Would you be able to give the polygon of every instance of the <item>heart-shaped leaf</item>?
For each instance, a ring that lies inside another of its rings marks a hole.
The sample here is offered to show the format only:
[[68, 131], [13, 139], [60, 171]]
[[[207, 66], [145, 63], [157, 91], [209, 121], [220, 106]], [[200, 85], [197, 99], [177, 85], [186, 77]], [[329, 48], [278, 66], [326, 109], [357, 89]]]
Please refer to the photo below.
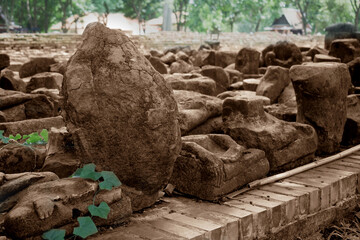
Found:
[[43, 234], [42, 237], [43, 239], [52, 240], [64, 240], [65, 238], [66, 230], [60, 229], [52, 229], [48, 231]]
[[85, 238], [98, 232], [96, 226], [90, 217], [78, 217], [77, 219], [79, 223], [79, 227], [74, 228], [73, 233], [75, 235]]
[[95, 168], [96, 168], [95, 164], [91, 163], [83, 166], [83, 168], [81, 168], [77, 169], [75, 173], [71, 176], [74, 177], [78, 177], [86, 179], [91, 179], [95, 181], [99, 179], [101, 176], [101, 174], [97, 172], [95, 172]]
[[7, 144], [9, 143], [9, 139], [10, 138], [6, 137], [3, 136], [4, 130], [0, 130], [0, 141], [1, 141], [6, 144]]
[[92, 216], [96, 216], [100, 217], [104, 219], [107, 219], [107, 217], [110, 211], [110, 208], [106, 202], [101, 202], [97, 208], [95, 205], [92, 205], [88, 206], [88, 209]]
[[19, 134], [15, 135], [17, 136], [10, 135], [9, 138], [15, 140], [16, 141], [20, 139], [21, 139], [21, 135]]
[[44, 142], [48, 142], [48, 133], [47, 129], [43, 129], [40, 134], [42, 137]]
[[114, 173], [110, 171], [104, 171], [100, 172], [100, 173], [104, 180], [104, 181], [99, 184], [100, 188], [101, 189], [105, 189], [110, 190], [114, 187], [117, 187], [121, 185], [121, 183], [120, 181]]

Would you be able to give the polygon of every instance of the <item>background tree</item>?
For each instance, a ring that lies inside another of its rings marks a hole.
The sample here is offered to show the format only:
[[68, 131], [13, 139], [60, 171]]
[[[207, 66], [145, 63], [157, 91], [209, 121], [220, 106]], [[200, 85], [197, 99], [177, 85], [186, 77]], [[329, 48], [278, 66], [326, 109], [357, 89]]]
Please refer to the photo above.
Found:
[[[173, 12], [175, 15], [176, 19], [177, 31], [179, 31], [183, 28], [182, 27], [186, 25], [186, 16], [188, 8], [189, 2], [189, 0], [174, 0], [173, 5]], [[184, 16], [184, 21], [183, 19]]]
[[106, 27], [108, 20], [108, 16], [110, 13], [118, 11], [121, 7], [121, 2], [118, 0], [91, 0], [90, 4], [89, 11], [98, 13], [99, 15], [99, 21], [103, 23]]
[[354, 21], [355, 29], [358, 29], [359, 18], [360, 10], [360, 0], [350, 0], [351, 5], [354, 13]]
[[161, 12], [161, 6], [162, 0], [122, 0], [123, 4], [120, 10], [124, 13], [126, 17], [135, 18], [138, 20], [139, 26], [139, 35], [141, 31], [141, 24], [143, 21], [145, 22], [150, 19], [160, 16]]

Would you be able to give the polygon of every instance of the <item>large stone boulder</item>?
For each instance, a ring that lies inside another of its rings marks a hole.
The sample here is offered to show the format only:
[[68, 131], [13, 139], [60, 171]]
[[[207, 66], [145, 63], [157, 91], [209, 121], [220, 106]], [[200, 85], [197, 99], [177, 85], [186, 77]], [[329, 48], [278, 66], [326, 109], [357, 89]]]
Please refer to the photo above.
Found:
[[355, 58], [360, 57], [360, 44], [358, 40], [356, 39], [337, 39], [339, 40], [334, 40], [331, 44], [330, 48], [329, 55], [338, 58], [340, 58], [342, 63], [347, 63], [355, 59]]
[[354, 86], [356, 87], [360, 87], [360, 57], [358, 57], [353, 60], [347, 63], [351, 77], [351, 81]]
[[153, 200], [137, 208], [145, 207], [155, 202], [159, 191], [167, 184], [173, 169], [174, 162], [181, 148], [181, 139], [178, 121], [178, 111], [172, 90], [166, 83], [162, 75], [156, 71], [125, 34], [117, 30], [112, 30], [99, 23], [93, 23], [88, 25], [83, 34], [83, 42], [69, 61], [62, 88], [64, 99], [64, 120], [68, 129], [69, 133], [73, 135], [76, 152], [83, 163], [93, 162], [103, 170], [111, 170], [118, 176], [122, 183], [142, 192], [147, 196], [154, 196]]
[[262, 100], [245, 97], [234, 97], [230, 98], [226, 98], [223, 103], [223, 116], [224, 132], [229, 135], [239, 144], [251, 148], [256, 148], [265, 151], [267, 159], [269, 160], [271, 173], [290, 169], [307, 163], [313, 160], [314, 154], [317, 148], [317, 138], [315, 130], [309, 125], [297, 123], [286, 122], [278, 119], [268, 113], [264, 112]]
[[222, 100], [216, 97], [206, 95], [191, 91], [178, 90], [174, 90], [174, 94], [178, 105], [179, 111], [179, 122], [182, 136], [200, 125], [204, 124], [207, 120], [217, 116], [221, 116], [222, 110]]
[[194, 135], [182, 137], [183, 145], [180, 155], [176, 160], [173, 174], [170, 181], [179, 191], [207, 200], [215, 200], [226, 194], [239, 188], [254, 180], [265, 177], [269, 170], [269, 163], [263, 151], [256, 149], [248, 149], [238, 144], [229, 136], [221, 134], [210, 134], [208, 135]]
[[233, 51], [215, 51], [215, 66], [218, 66], [224, 68], [233, 63], [235, 63], [236, 55], [237, 57], [237, 52]]
[[344, 131], [342, 139], [342, 144], [349, 145], [355, 145], [360, 144], [360, 95], [356, 94], [352, 94], [347, 96], [347, 119], [345, 124]]
[[270, 45], [262, 51], [262, 57], [264, 62], [266, 66], [270, 66], [272, 65], [279, 66], [287, 68], [289, 68], [294, 65], [297, 65], [302, 63], [302, 55], [300, 49], [293, 43], [285, 41], [279, 41], [274, 45]]
[[207, 65], [215, 65], [215, 51], [213, 50], [202, 50], [198, 51], [195, 57], [194, 64], [196, 66], [201, 67]]
[[151, 56], [149, 59], [150, 62], [155, 69], [156, 70], [160, 73], [163, 74], [167, 74], [168, 71], [166, 65], [159, 59], [161, 58]]
[[348, 23], [335, 23], [325, 28], [326, 33], [327, 32], [325, 36], [325, 49], [330, 49], [331, 42], [337, 39], [344, 39], [351, 38], [355, 38], [357, 34], [356, 33], [356, 28], [354, 24]]
[[271, 103], [275, 103], [286, 86], [289, 85], [290, 81], [289, 73], [289, 69], [277, 66], [269, 66], [265, 74], [260, 80], [260, 82], [256, 90], [256, 94], [259, 95], [268, 97], [271, 101]]
[[35, 58], [22, 65], [19, 71], [20, 78], [24, 78], [35, 75], [35, 74], [43, 72], [49, 72], [50, 70], [50, 65], [51, 65], [57, 62], [53, 59], [55, 58]]
[[259, 73], [260, 53], [256, 49], [248, 48], [242, 48], [238, 53], [236, 57], [235, 64], [235, 69], [245, 74], [257, 74]]
[[297, 122], [309, 124], [314, 127], [318, 135], [319, 140], [318, 153], [324, 153], [329, 154], [333, 153], [339, 149], [340, 143], [342, 138], [346, 116], [346, 100], [351, 79], [347, 66], [341, 63], [304, 63], [303, 65], [295, 66], [290, 69], [290, 76], [296, 93], [297, 105], [298, 109], [297, 116]]
[[176, 60], [178, 61], [172, 63], [170, 67], [170, 74], [177, 73], [188, 73], [192, 71], [193, 70], [193, 66], [185, 61], [180, 59]]

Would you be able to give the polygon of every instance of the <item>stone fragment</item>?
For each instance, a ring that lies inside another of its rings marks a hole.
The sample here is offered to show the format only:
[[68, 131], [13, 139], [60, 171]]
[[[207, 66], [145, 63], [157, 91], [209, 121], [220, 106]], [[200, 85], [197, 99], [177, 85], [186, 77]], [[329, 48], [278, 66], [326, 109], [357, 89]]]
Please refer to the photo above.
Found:
[[240, 72], [236, 70], [228, 69], [225, 68], [224, 70], [228, 73], [230, 79], [230, 83], [233, 84], [233, 83], [242, 82], [244, 77], [244, 75]]
[[167, 74], [167, 68], [165, 64], [157, 57], [150, 57], [149, 60], [151, 64], [155, 69], [157, 71], [162, 74]]
[[[96, 196], [95, 202], [93, 202], [94, 195], [98, 188], [97, 182], [80, 178], [65, 178], [42, 183], [33, 184], [22, 192], [17, 204], [5, 217], [4, 226], [6, 235], [16, 239], [23, 239], [33, 237], [38, 237], [48, 230], [55, 228], [61, 228], [71, 230], [76, 226], [77, 216], [83, 216], [89, 212], [88, 206], [93, 204], [97, 206], [104, 200], [112, 210], [105, 221], [100, 218], [93, 219], [97, 226], [105, 225], [118, 224], [125, 221], [130, 215], [132, 211], [129, 198], [122, 194], [121, 188], [116, 188], [110, 191], [106, 190], [101, 190]], [[68, 230], [67, 234], [72, 233]]]
[[25, 92], [26, 84], [24, 81], [19, 78], [19, 74], [8, 69], [5, 69], [1, 71], [0, 78], [0, 88], [4, 89], [5, 90], [12, 90], [16, 91]]
[[302, 63], [302, 55], [300, 49], [293, 43], [285, 41], [279, 41], [274, 45], [270, 45], [262, 51], [262, 56], [264, 60], [266, 66], [270, 66], [272, 65], [279, 66], [287, 68], [289, 68], [294, 65], [297, 65]]
[[220, 116], [222, 111], [222, 100], [218, 98], [190, 91], [178, 90], [174, 90], [174, 94], [178, 105], [179, 111], [179, 122], [182, 136], [196, 127], [204, 123], [209, 119], [215, 117]]
[[67, 131], [66, 126], [59, 129], [55, 128], [51, 128], [49, 132], [49, 141], [47, 145], [47, 155], [41, 171], [50, 172], [54, 173], [61, 178], [65, 178], [69, 176], [76, 171], [76, 170], [80, 165], [80, 161], [77, 157], [75, 153], [74, 143], [72, 137]]
[[328, 53], [329, 51], [325, 49], [321, 48], [317, 46], [314, 47], [307, 51], [308, 52], [304, 55], [312, 58], [311, 59], [313, 62], [314, 60], [315, 55], [319, 54], [328, 55]]
[[49, 72], [50, 70], [50, 65], [51, 65], [57, 62], [53, 59], [55, 58], [35, 58], [22, 65], [19, 71], [20, 78], [23, 78], [35, 75], [35, 74], [43, 72]]
[[261, 80], [259, 79], [247, 78], [249, 79], [244, 79], [243, 82], [243, 89], [248, 91], [252, 91], [256, 92], [256, 90], [258, 86], [259, 85]]
[[267, 105], [269, 106], [264, 106], [264, 111], [281, 120], [282, 120], [290, 122], [296, 122], [297, 110], [296, 106], [289, 106], [285, 104], [281, 104], [277, 103], [278, 104]]
[[33, 132], [41, 132], [42, 129], [50, 129], [51, 127], [60, 128], [64, 126], [65, 126], [65, 124], [62, 117], [60, 116], [56, 116], [58, 117], [43, 118], [37, 119], [32, 119], [20, 121], [12, 122], [0, 123], [0, 130], [4, 130], [4, 135], [8, 135], [16, 133], [18, 133], [22, 135], [27, 134], [29, 134]]
[[239, 81], [239, 82], [234, 83], [229, 86], [228, 89], [228, 90], [233, 91], [240, 90], [244, 90], [243, 84], [244, 85], [243, 81]]
[[27, 84], [26, 88], [26, 92], [30, 93], [32, 91], [36, 89], [41, 88], [56, 89], [60, 90], [62, 85], [63, 79], [63, 75], [59, 73], [45, 72], [43, 73], [39, 73], [31, 77], [30, 81]]
[[289, 85], [290, 81], [289, 73], [289, 69], [277, 66], [269, 66], [265, 74], [260, 80], [260, 82], [256, 90], [256, 94], [259, 95], [268, 97], [270, 99], [271, 103], [275, 103], [286, 86]]
[[[295, 106], [296, 108], [296, 96], [294, 88], [292, 82], [290, 82], [284, 89], [281, 93], [278, 99], [278, 103], [280, 104], [284, 104], [288, 106]], [[290, 79], [290, 76], [289, 77]]]
[[269, 170], [269, 164], [263, 151], [256, 149], [248, 149], [239, 145], [227, 135], [219, 134], [210, 134], [206, 135], [194, 135], [182, 137], [183, 146], [180, 155], [176, 160], [172, 177], [170, 181], [179, 191], [207, 200], [216, 200], [222, 196], [252, 181], [266, 176]]
[[336, 40], [335, 40], [331, 43], [330, 48], [329, 55], [338, 58], [340, 58], [342, 63], [347, 63], [353, 60], [358, 57], [360, 57], [360, 44], [358, 40], [356, 39], [338, 39]]
[[[119, 178], [122, 183], [143, 192], [147, 195], [154, 195], [167, 184], [172, 172], [174, 162], [181, 148], [181, 138], [179, 126], [177, 105], [171, 89], [166, 83], [162, 75], [156, 71], [125, 34], [120, 31], [110, 29], [99, 23], [92, 23], [87, 26], [83, 34], [83, 42], [68, 63], [62, 90], [64, 97], [64, 104], [63, 108], [64, 118], [68, 131], [73, 136], [76, 153], [83, 163], [93, 162], [103, 170], [113, 171]], [[148, 206], [135, 206], [140, 209]]]
[[227, 91], [220, 94], [217, 97], [223, 100], [229, 97], [244, 96], [253, 99], [259, 99], [263, 101], [263, 105], [266, 106], [266, 105], [270, 105], [270, 100], [268, 97], [256, 95], [256, 92], [252, 91], [243, 90], [240, 90], [236, 91]]
[[215, 51], [211, 50], [202, 50], [198, 51], [195, 58], [194, 65], [195, 66], [201, 67], [207, 65], [215, 65]]
[[227, 90], [227, 89], [230, 85], [230, 79], [228, 74], [223, 68], [215, 66], [204, 66], [201, 71], [201, 74], [212, 79], [216, 82], [216, 89], [215, 94], [218, 94]]
[[185, 53], [182, 51], [180, 51], [176, 53], [176, 59], [178, 60], [182, 60], [186, 62], [189, 60], [189, 56]]
[[6, 174], [1, 172], [0, 175], [0, 213], [6, 212], [12, 209], [16, 204], [19, 198], [19, 193], [28, 187], [33, 184], [51, 181], [59, 179], [54, 173], [46, 172], [38, 173], [32, 172], [28, 172], [12, 174]]
[[51, 102], [47, 96], [42, 94], [36, 95], [31, 94], [34, 96], [31, 100], [24, 103], [26, 119], [30, 119], [45, 118], [52, 117], [58, 115], [57, 109], [54, 108], [54, 104]]
[[316, 62], [341, 62], [341, 59], [339, 58], [333, 57], [328, 55], [320, 54], [316, 54], [313, 61]]
[[342, 138], [342, 144], [347, 145], [355, 145], [360, 144], [360, 96], [357, 94], [352, 94], [347, 96], [347, 117], [346, 122], [344, 128], [344, 132]]
[[317, 138], [315, 130], [309, 125], [298, 123], [293, 123], [282, 121], [263, 111], [263, 102], [259, 99], [253, 99], [246, 97], [233, 97], [224, 99], [223, 108], [223, 116], [224, 132], [229, 135], [239, 144], [249, 148], [256, 148], [265, 151], [266, 156], [270, 164], [270, 171], [276, 172], [293, 168], [312, 160], [317, 147]]
[[207, 120], [202, 124], [196, 127], [189, 132], [183, 135], [190, 135], [209, 134], [223, 134], [223, 123], [221, 115], [216, 117], [214, 117]]
[[0, 71], [9, 66], [10, 66], [10, 59], [9, 55], [5, 54], [0, 54]]
[[163, 53], [155, 49], [151, 49], [150, 52], [151, 56], [155, 57], [160, 58], [164, 55]]
[[233, 51], [223, 51], [219, 50], [221, 51], [215, 51], [215, 66], [218, 66], [224, 68], [231, 64], [235, 63], [236, 55], [237, 57], [237, 52]]
[[351, 79], [347, 66], [340, 63], [304, 63], [303, 65], [295, 66], [290, 69], [290, 76], [296, 93], [297, 105], [298, 109], [297, 114], [297, 122], [309, 124], [315, 128], [319, 139], [318, 154], [322, 153], [329, 154], [333, 153], [339, 149], [340, 144], [346, 119], [346, 99]]
[[160, 58], [162, 62], [170, 65], [172, 63], [176, 61], [176, 57], [174, 53], [170, 52], [168, 52], [168, 53]]
[[235, 69], [245, 74], [257, 74], [260, 72], [258, 71], [260, 60], [260, 52], [254, 49], [250, 48], [242, 48], [238, 53], [236, 57], [235, 64]]
[[8, 174], [35, 171], [35, 169], [41, 168], [44, 161], [44, 154], [42, 154], [43, 150], [41, 150], [40, 146], [30, 147], [32, 146], [25, 146], [21, 144], [12, 143], [1, 147], [0, 152], [0, 171]]
[[351, 77], [351, 81], [352, 83], [355, 87], [359, 87], [360, 85], [360, 57], [358, 57], [353, 60], [347, 63]]
[[192, 65], [189, 64], [183, 60], [180, 59], [175, 62], [172, 63], [170, 67], [170, 74], [177, 73], [188, 73], [192, 71], [193, 69]]
[[65, 60], [64, 62], [60, 62], [56, 63], [50, 65], [50, 72], [54, 72], [59, 73], [63, 75], [64, 75], [66, 71], [66, 67], [67, 63]]
[[184, 90], [197, 92], [208, 95], [214, 96], [216, 91], [216, 84], [214, 80], [210, 78], [202, 76], [198, 77], [199, 76], [194, 75], [194, 78], [186, 78], [186, 75], [180, 74], [174, 74], [172, 75], [164, 75], [165, 80], [167, 81], [174, 90]]

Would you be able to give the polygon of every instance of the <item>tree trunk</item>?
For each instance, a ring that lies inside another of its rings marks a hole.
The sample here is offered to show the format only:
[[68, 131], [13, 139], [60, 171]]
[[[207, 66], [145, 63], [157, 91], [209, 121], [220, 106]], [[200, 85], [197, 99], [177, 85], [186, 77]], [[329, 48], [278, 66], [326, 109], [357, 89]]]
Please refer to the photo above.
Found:
[[28, 0], [26, 0], [26, 5], [28, 17], [28, 22], [30, 27], [30, 31], [34, 30], [32, 29], [34, 28], [33, 23], [31, 16], [30, 7], [30, 1]]
[[258, 32], [260, 26], [261, 20], [261, 18], [259, 18], [256, 24], [255, 31], [256, 32]]
[[48, 10], [49, 12], [48, 5], [48, 0], [44, 0], [44, 16], [43, 29], [45, 33], [47, 33], [49, 28], [49, 14]]
[[360, 7], [356, 9], [355, 16], [355, 23], [354, 23], [356, 31], [358, 30], [359, 16], [360, 11]]

